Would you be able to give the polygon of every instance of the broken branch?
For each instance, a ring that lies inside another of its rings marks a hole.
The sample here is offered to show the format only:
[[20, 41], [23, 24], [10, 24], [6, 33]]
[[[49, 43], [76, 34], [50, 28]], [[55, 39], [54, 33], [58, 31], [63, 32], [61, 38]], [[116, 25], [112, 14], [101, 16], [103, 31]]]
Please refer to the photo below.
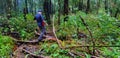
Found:
[[32, 56], [36, 58], [46, 58], [43, 56], [34, 54], [29, 51], [28, 51], [24, 49], [21, 50], [24, 51], [26, 53], [27, 53]]
[[62, 47], [59, 41], [55, 32], [54, 21], [54, 15], [53, 17], [53, 32], [57, 42], [60, 48], [62, 49]]

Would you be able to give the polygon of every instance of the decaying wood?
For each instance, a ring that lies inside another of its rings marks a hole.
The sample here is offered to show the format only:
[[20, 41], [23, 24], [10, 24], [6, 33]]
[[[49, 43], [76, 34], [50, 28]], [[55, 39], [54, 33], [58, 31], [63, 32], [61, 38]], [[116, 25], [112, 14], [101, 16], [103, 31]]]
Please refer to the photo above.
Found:
[[27, 53], [32, 56], [36, 58], [47, 58], [45, 56], [39, 55], [34, 54], [29, 51], [25, 50], [27, 49], [22, 49], [22, 52], [23, 50], [26, 54]]
[[55, 32], [54, 20], [54, 15], [53, 18], [53, 32], [57, 42], [60, 48], [62, 49], [62, 47], [60, 41], [59, 41]]

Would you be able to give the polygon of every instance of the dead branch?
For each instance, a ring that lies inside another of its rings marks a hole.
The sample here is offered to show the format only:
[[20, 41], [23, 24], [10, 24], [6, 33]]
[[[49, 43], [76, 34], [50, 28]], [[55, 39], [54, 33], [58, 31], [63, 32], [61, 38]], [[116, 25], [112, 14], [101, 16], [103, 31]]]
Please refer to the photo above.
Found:
[[55, 32], [54, 21], [54, 15], [53, 17], [53, 32], [57, 42], [60, 48], [62, 49], [61, 43], [59, 41]]
[[88, 31], [92, 40], [93, 46], [93, 55], [95, 55], [95, 46], [94, 48], [95, 44], [95, 41], [93, 37], [92, 33], [88, 26], [82, 17], [80, 16], [82, 22]]
[[68, 56], [69, 54], [72, 58], [76, 58], [76, 57], [72, 52], [68, 52]]
[[37, 39], [36, 41], [28, 41], [18, 40], [14, 38], [10, 38], [17, 43], [29, 43], [34, 44], [38, 43]]
[[80, 16], [82, 22], [88, 31], [91, 37], [92, 39], [93, 37], [92, 32], [90, 30], [88, 26], [82, 17]]
[[[74, 48], [85, 47], [94, 47], [92, 46], [88, 46], [90, 45], [86, 46], [88, 45], [84, 46], [80, 45], [76, 45], [74, 46], [70, 46], [63, 48], [65, 49]], [[93, 46], [96, 47], [120, 47], [119, 45], [117, 46], [109, 46], [105, 45], [107, 46], [103, 45], [105, 46]]]
[[71, 51], [74, 55], [81, 56], [83, 58], [85, 58], [85, 55], [83, 54], [72, 51]]
[[34, 54], [29, 51], [28, 51], [24, 49], [21, 50], [24, 51], [26, 53], [27, 53], [32, 56], [36, 58], [45, 58], [45, 56], [39, 55]]

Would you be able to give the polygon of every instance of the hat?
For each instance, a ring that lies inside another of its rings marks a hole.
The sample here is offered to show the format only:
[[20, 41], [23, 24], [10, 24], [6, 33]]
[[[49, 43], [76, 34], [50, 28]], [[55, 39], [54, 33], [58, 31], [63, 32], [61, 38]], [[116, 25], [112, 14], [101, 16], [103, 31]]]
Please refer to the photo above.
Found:
[[38, 12], [42, 12], [41, 8], [40, 10], [39, 8]]

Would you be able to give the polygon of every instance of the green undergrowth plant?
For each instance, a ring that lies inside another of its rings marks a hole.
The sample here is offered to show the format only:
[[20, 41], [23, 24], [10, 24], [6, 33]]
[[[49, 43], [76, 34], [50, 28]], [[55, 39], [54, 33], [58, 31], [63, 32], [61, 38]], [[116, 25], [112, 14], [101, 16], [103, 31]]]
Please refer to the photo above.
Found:
[[14, 43], [11, 38], [12, 37], [6, 36], [4, 36], [0, 35], [0, 58], [10, 58], [10, 56], [12, 52], [12, 50]]
[[[55, 24], [57, 29], [57, 33], [56, 31], [58, 37], [61, 39], [66, 39], [67, 36], [67, 39], [74, 38], [71, 36], [76, 35], [74, 36], [78, 37], [77, 34], [77, 32], [82, 32], [86, 34], [87, 36], [86, 40], [89, 41], [86, 43], [90, 43], [91, 42], [92, 44], [92, 38], [91, 40], [90, 35], [87, 29], [86, 28], [86, 27], [83, 23], [80, 17], [81, 16], [84, 20], [91, 32], [93, 36], [93, 39], [95, 39], [95, 45], [98, 46], [98, 45], [102, 46], [106, 45], [105, 46], [109, 45], [108, 46], [110, 45], [115, 46], [120, 44], [119, 39], [120, 41], [120, 35], [119, 37], [120, 33], [120, 25], [119, 27], [120, 20], [116, 18], [112, 17], [109, 15], [103, 12], [99, 12], [98, 14], [87, 14], [83, 12], [80, 11], [75, 14], [72, 14], [68, 15], [67, 21], [64, 21], [65, 16], [64, 18], [64, 16], [60, 18], [61, 22], [60, 25]], [[109, 57], [114, 57], [115, 55], [115, 58], [117, 54], [117, 57], [119, 53], [118, 51], [114, 51], [116, 52]], [[108, 52], [106, 51], [107, 52], [103, 55], [107, 55], [106, 53]], [[93, 45], [91, 44], [86, 44], [89, 45]], [[105, 52], [104, 49], [103, 52]], [[118, 49], [113, 49], [116, 50]], [[107, 50], [107, 48], [105, 49]], [[112, 53], [111, 51], [110, 53]], [[109, 53], [108, 55], [110, 55]]]
[[40, 47], [43, 49], [44, 49], [45, 54], [43, 55], [49, 56], [53, 58], [69, 58], [68, 53], [69, 49], [64, 50], [60, 49], [57, 43], [49, 43], [48, 45], [48, 42], [43, 42], [45, 43], [40, 43]]
[[[60, 25], [58, 25], [60, 26], [55, 28], [59, 28], [57, 30], [57, 34], [59, 38], [64, 39], [73, 38], [71, 37], [75, 35], [76, 38], [77, 36], [78, 31], [81, 31], [79, 30], [84, 31], [85, 31], [85, 28], [79, 18], [79, 15], [75, 15], [71, 14], [72, 15], [68, 15], [67, 21], [63, 21], [66, 20], [64, 18], [66, 17], [61, 18], [61, 20], [62, 20]], [[80, 29], [80, 27], [81, 27], [81, 28]]]
[[13, 17], [8, 20], [7, 19], [3, 19], [1, 22], [3, 23], [1, 24], [6, 24], [6, 27], [2, 27], [4, 28], [2, 30], [5, 32], [10, 33], [15, 32], [19, 33], [21, 39], [22, 37], [22, 40], [26, 40], [34, 37], [34, 30], [36, 29], [37, 25], [34, 21], [34, 16], [32, 14], [28, 14], [27, 13], [26, 18], [25, 20], [24, 17], [22, 15], [18, 17]]
[[[82, 17], [90, 30], [92, 32], [93, 38], [99, 42], [100, 40], [102, 41], [106, 41], [110, 42], [108, 44], [114, 43], [115, 45], [115, 41], [119, 40], [120, 31], [120, 27], [118, 26], [119, 24], [119, 20], [106, 14], [107, 13], [98, 13], [97, 15], [93, 14], [86, 14], [83, 12], [80, 11], [75, 14], [72, 14], [68, 15], [68, 16], [67, 20], [69, 21], [64, 21], [64, 18], [61, 17], [61, 21], [62, 20], [60, 25], [58, 25], [60, 26], [55, 28], [57, 28], [57, 32], [56, 32], [59, 38], [62, 37], [64, 37], [61, 39], [65, 39], [66, 37], [70, 38], [71, 37], [72, 39], [72, 35], [76, 35], [77, 37], [77, 32], [81, 32], [85, 33], [88, 37], [89, 39], [90, 37], [89, 33], [88, 31], [81, 20], [80, 16]], [[57, 23], [56, 26], [58, 26]], [[87, 40], [89, 40], [88, 38]]]
[[111, 47], [109, 48], [101, 48], [101, 52], [104, 57], [111, 58], [118, 58], [120, 55], [120, 48], [118, 47]]

